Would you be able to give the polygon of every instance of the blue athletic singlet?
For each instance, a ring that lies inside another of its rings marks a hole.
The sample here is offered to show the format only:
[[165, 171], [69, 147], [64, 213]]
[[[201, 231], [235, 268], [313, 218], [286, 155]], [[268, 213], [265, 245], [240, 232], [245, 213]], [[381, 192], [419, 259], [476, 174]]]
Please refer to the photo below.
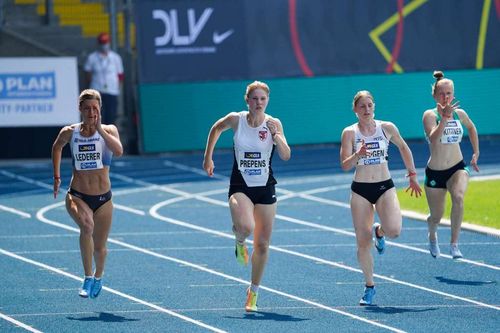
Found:
[[272, 174], [271, 161], [274, 150], [274, 144], [271, 133], [267, 127], [266, 122], [267, 118], [259, 126], [254, 128], [249, 126], [247, 120], [248, 111], [243, 111], [239, 113], [239, 119], [238, 126], [233, 136], [234, 148], [234, 161], [230, 184], [235, 185], [243, 185], [243, 181], [249, 187], [264, 186], [276, 183]]
[[92, 170], [101, 169], [105, 166], [110, 166], [112, 157], [113, 154], [106, 144], [102, 136], [96, 131], [94, 135], [90, 137], [85, 137], [80, 134], [81, 124], [78, 124], [73, 131], [70, 144], [73, 165], [76, 170]]
[[375, 133], [370, 136], [364, 136], [360, 131], [357, 123], [352, 125], [353, 129], [355, 133], [355, 140], [353, 148], [353, 154], [360, 149], [363, 139], [367, 147], [367, 152], [369, 152], [369, 156], [361, 157], [357, 163], [357, 165], [373, 165], [378, 164], [387, 163], [388, 155], [389, 141], [385, 135], [382, 129], [382, 122], [375, 120], [376, 126]]

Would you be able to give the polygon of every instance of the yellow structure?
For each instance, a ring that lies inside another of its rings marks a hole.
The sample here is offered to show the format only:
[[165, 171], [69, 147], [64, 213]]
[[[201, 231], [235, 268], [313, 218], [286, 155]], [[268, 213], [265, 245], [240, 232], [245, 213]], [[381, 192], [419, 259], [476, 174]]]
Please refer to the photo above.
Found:
[[[79, 0], [53, 0], [53, 7], [54, 15], [58, 17], [59, 26], [79, 26], [82, 32], [82, 36], [91, 38], [95, 37], [102, 32], [109, 32], [109, 15], [106, 11], [103, 3], [83, 3]], [[20, 5], [36, 5], [37, 13], [41, 16], [46, 15], [46, 5], [45, 0], [15, 0], [15, 4]], [[118, 45], [123, 47], [125, 38], [124, 34], [125, 32], [124, 17], [123, 13], [117, 13], [117, 20]], [[133, 24], [131, 24], [131, 45], [135, 45], [135, 29]]]

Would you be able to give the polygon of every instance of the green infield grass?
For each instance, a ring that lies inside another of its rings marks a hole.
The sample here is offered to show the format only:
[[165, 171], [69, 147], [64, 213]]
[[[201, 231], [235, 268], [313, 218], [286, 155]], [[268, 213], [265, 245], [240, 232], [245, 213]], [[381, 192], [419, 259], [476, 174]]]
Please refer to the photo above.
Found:
[[[468, 223], [500, 229], [500, 205], [498, 202], [500, 198], [500, 180], [495, 180], [473, 181], [469, 181], [464, 201], [464, 217], [463, 221]], [[409, 195], [409, 192], [405, 194], [405, 188], [398, 189], [398, 197], [400, 201], [401, 209], [405, 210], [409, 210], [424, 214], [428, 214], [428, 208], [423, 185], [422, 183], [423, 196], [417, 199]], [[448, 192], [447, 196], [445, 212], [443, 218], [450, 219], [451, 200]]]

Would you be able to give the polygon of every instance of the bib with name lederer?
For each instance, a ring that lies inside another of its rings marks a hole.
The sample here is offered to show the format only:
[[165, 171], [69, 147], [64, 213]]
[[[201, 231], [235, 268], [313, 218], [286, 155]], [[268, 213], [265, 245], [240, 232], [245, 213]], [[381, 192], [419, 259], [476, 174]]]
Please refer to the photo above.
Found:
[[378, 164], [387, 163], [388, 155], [389, 141], [385, 135], [382, 129], [382, 122], [375, 119], [376, 126], [375, 133], [370, 136], [364, 136], [360, 131], [357, 123], [352, 125], [355, 133], [355, 138], [354, 151], [353, 153], [359, 150], [362, 144], [363, 139], [364, 140], [368, 153], [366, 157], [363, 157], [358, 160], [357, 165], [374, 165]]
[[96, 133], [90, 137], [82, 136], [80, 132], [81, 128], [81, 124], [78, 124], [73, 131], [70, 144], [72, 157], [73, 165], [76, 170], [95, 170], [104, 168], [104, 166], [109, 166], [113, 155], [111, 151], [107, 146], [102, 136], [96, 131]]
[[[249, 126], [247, 120], [248, 111], [243, 111], [239, 113], [239, 120], [238, 127], [233, 136], [235, 159], [235, 166], [243, 178], [245, 184], [249, 187], [262, 186], [266, 186], [269, 180], [272, 176], [271, 161], [274, 145], [271, 134], [266, 124], [266, 120], [260, 125], [254, 128]], [[237, 171], [233, 169], [233, 175]], [[232, 177], [233, 180], [239, 177]]]

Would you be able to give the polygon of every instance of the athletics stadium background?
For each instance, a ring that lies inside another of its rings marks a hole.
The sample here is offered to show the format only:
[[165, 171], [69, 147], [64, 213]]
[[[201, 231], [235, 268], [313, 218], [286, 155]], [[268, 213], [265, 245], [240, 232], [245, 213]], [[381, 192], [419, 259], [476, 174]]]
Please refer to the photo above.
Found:
[[[142, 151], [149, 153], [168, 151], [203, 149], [208, 131], [215, 120], [231, 111], [239, 111], [246, 108], [243, 98], [246, 85], [254, 79], [266, 81], [271, 88], [270, 103], [266, 112], [282, 119], [289, 144], [306, 144], [339, 142], [342, 129], [355, 120], [351, 105], [355, 91], [366, 89], [373, 93], [376, 103], [376, 118], [394, 121], [406, 139], [423, 139], [422, 112], [435, 104], [431, 96], [432, 72], [438, 68], [455, 81], [455, 96], [477, 125], [480, 135], [499, 134], [500, 115], [494, 106], [500, 93], [500, 1], [386, 1], [336, 1], [326, 0], [304, 1], [219, 1], [136, 1], [136, 23], [137, 31]], [[231, 147], [232, 139], [230, 134], [223, 136], [217, 147]]]
[[[97, 15], [84, 14], [80, 8], [88, 3], [113, 4], [125, 3], [131, 5], [129, 25], [123, 26], [127, 19], [118, 19], [115, 27], [110, 24], [110, 33], [130, 31], [132, 36], [124, 42], [133, 50], [133, 57], [127, 57], [122, 35], [115, 39], [126, 63], [126, 79], [133, 82], [125, 92], [124, 105], [126, 109], [120, 131], [128, 153], [154, 153], [203, 149], [209, 129], [215, 120], [232, 111], [239, 111], [246, 108], [243, 98], [246, 85], [254, 80], [263, 80], [271, 86], [271, 99], [267, 112], [282, 119], [289, 143], [293, 145], [339, 143], [342, 129], [355, 121], [351, 105], [353, 95], [360, 89], [370, 90], [376, 99], [376, 118], [395, 122], [405, 139], [423, 140], [422, 112], [435, 104], [431, 96], [432, 72], [438, 68], [455, 81], [455, 96], [474, 121], [481, 136], [498, 136], [500, 117], [495, 105], [500, 94], [500, 0], [370, 0], [313, 0], [241, 0], [237, 1], [215, 0], [147, 0], [75, 1], [68, 3], [55, 0], [6, 0], [2, 5], [22, 3], [53, 4], [61, 25], [63, 9], [74, 6], [73, 15], [82, 14], [92, 21]], [[38, 121], [37, 125], [26, 124], [10, 125], [0, 115], [0, 140], [11, 143], [0, 152], [0, 157], [49, 157], [51, 145], [66, 118], [48, 113], [46, 122]], [[74, 99], [78, 92], [77, 85], [70, 94], [59, 89], [69, 87], [61, 83], [55, 71], [56, 89], [49, 94]], [[232, 147], [229, 131], [221, 137], [217, 147]], [[69, 106], [58, 112], [73, 113], [71, 119], [79, 117], [76, 108]], [[95, 47], [95, 35], [82, 28], [82, 33]], [[10, 103], [4, 92], [0, 92], [0, 103]], [[0, 87], [5, 74], [0, 65]], [[3, 14], [3, 21], [8, 22], [11, 13]], [[74, 54], [80, 68], [83, 60]], [[6, 52], [6, 48], [0, 47], [0, 56]], [[4, 31], [13, 24], [3, 24]]]

